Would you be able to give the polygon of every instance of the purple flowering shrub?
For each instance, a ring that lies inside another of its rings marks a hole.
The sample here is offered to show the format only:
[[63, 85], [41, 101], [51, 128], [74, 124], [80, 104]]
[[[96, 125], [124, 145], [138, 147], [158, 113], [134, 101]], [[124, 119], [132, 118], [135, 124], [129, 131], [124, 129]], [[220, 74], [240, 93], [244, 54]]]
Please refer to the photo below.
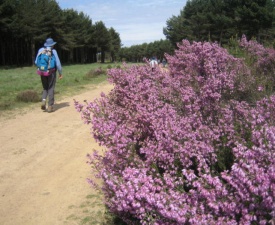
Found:
[[[93, 136], [106, 150], [103, 155], [96, 151], [88, 157], [96, 178], [101, 178], [103, 182], [98, 186], [103, 191], [108, 209], [129, 224], [208, 224], [273, 224], [275, 216], [275, 153], [275, 96], [260, 99], [253, 106], [243, 99], [257, 80], [242, 60], [234, 58], [224, 49], [215, 44], [195, 42], [192, 44], [185, 40], [178, 47], [173, 56], [166, 55], [169, 65], [169, 71], [157, 69], [153, 74], [149, 66], [134, 66], [108, 70], [109, 79], [114, 85], [113, 90], [107, 95], [102, 94], [101, 98], [83, 105], [75, 100], [75, 106], [86, 123], [91, 124]], [[91, 184], [97, 186], [95, 179], [90, 179]]]
[[274, 92], [275, 86], [275, 78], [274, 74], [275, 66], [275, 50], [272, 48], [266, 48], [254, 40], [247, 41], [246, 37], [244, 35], [241, 40], [239, 42], [240, 47], [245, 51], [246, 55], [246, 60], [251, 69], [252, 73], [253, 73], [256, 80], [258, 80], [254, 83], [259, 86], [256, 88], [266, 94], [269, 94]]

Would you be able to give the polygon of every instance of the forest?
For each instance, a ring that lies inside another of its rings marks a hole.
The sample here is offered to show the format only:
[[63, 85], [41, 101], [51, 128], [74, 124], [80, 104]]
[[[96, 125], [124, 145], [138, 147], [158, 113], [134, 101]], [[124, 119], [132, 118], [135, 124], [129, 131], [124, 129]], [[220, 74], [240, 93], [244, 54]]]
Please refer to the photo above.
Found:
[[145, 57], [150, 57], [153, 55], [160, 59], [167, 53], [171, 54], [177, 46], [177, 43], [185, 39], [192, 41], [204, 41], [217, 42], [221, 45], [228, 45], [232, 39], [238, 39], [244, 34], [249, 39], [255, 39], [259, 42], [270, 46], [274, 46], [275, 27], [274, 18], [274, 8], [275, 4], [274, 0], [188, 0], [186, 4], [181, 10], [179, 16], [171, 15], [171, 18], [167, 18], [166, 27], [164, 24], [163, 32], [166, 38], [165, 40], [157, 40], [151, 43], [145, 43], [128, 47], [123, 47], [121, 42], [120, 35], [113, 27], [107, 28], [103, 21], [93, 23], [92, 18], [82, 12], [79, 12], [73, 9], [61, 9], [56, 0], [0, 0], [0, 49], [1, 53], [0, 60], [0, 66], [15, 66], [32, 65], [37, 51], [43, 44], [47, 37], [51, 37], [59, 43], [56, 46], [63, 63], [68, 64], [91, 63], [99, 61], [104, 63], [107, 59], [112, 62], [117, 61], [124, 61], [139, 62]]
[[121, 41], [118, 33], [112, 28], [106, 28], [105, 24], [101, 21], [97, 22], [93, 24], [91, 18], [83, 13], [72, 9], [62, 10], [55, 0], [0, 0], [0, 29], [1, 33], [0, 42], [0, 49], [1, 53], [0, 62], [1, 66], [12, 65], [18, 66], [27, 65], [32, 65], [37, 51], [44, 43], [47, 37], [51, 37], [58, 42], [56, 48], [63, 63], [92, 63], [97, 61], [97, 53], [101, 51], [101, 59], [104, 63], [104, 56], [107, 49], [113, 58], [115, 53], [121, 46]]

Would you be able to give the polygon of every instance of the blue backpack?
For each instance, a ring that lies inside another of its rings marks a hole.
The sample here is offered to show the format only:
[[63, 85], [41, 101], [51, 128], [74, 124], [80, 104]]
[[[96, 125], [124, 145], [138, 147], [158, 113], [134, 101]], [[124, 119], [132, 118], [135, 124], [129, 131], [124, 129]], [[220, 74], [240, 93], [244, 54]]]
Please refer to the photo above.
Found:
[[56, 68], [56, 59], [53, 53], [52, 52], [51, 48], [45, 48], [38, 56], [37, 60], [36, 65], [38, 69], [37, 70], [37, 74], [43, 76], [48, 76], [55, 72]]

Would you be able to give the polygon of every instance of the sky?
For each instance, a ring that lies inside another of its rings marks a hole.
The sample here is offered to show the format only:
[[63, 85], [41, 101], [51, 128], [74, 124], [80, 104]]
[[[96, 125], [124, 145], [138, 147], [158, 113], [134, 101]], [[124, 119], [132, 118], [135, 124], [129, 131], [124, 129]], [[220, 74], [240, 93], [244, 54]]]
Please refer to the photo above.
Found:
[[185, 5], [187, 0], [113, 0], [56, 0], [61, 8], [62, 9], [73, 9], [79, 12], [82, 12], [90, 17], [93, 24], [98, 21], [102, 21], [108, 29], [109, 28], [113, 27], [117, 33], [119, 33], [123, 47], [128, 47], [132, 45], [137, 45], [166, 39], [162, 29], [166, 27], [166, 21], [170, 19], [173, 16], [178, 16]]

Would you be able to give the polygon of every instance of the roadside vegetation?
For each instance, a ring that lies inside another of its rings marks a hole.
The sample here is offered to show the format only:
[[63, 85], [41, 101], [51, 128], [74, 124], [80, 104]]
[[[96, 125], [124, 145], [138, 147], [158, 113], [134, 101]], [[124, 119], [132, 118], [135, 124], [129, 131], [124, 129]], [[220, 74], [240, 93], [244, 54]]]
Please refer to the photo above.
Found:
[[[89, 103], [75, 102], [75, 107], [82, 115], [83, 120], [91, 126], [95, 140], [106, 149], [104, 155], [95, 150], [89, 156], [89, 161], [93, 170], [90, 181], [91, 185], [103, 193], [107, 209], [127, 224], [137, 225], [142, 224], [174, 225], [185, 224], [199, 225], [206, 224], [250, 224], [261, 225], [274, 224], [275, 168], [275, 100], [274, 89], [275, 49], [266, 48], [254, 40], [248, 41], [244, 35], [238, 42], [237, 55], [244, 56], [236, 58], [216, 43], [182, 41], [174, 55], [166, 55], [169, 66], [169, 71], [157, 69], [154, 73], [147, 67], [126, 67], [122, 70], [113, 69], [108, 72], [110, 82], [116, 86], [111, 95], [102, 95], [101, 98]], [[102, 182], [97, 183], [99, 176]]]
[[[102, 178], [103, 189], [95, 183], [92, 176], [90, 181], [104, 196], [108, 211], [105, 218], [108, 224], [274, 224], [275, 171], [274, 167], [275, 125], [274, 111], [275, 99], [274, 93], [275, 87], [274, 69], [275, 65], [274, 39], [275, 35], [275, 0], [231, 1], [189, 0], [179, 14], [168, 19], [163, 30], [166, 39], [123, 48], [118, 32], [113, 28], [107, 28], [103, 21], [92, 23], [92, 18], [72, 9], [62, 10], [56, 1], [18, 1], [13, 0], [0, 2], [1, 32], [0, 48], [2, 53], [0, 59], [0, 74], [0, 114], [31, 106], [40, 100], [41, 90], [40, 78], [35, 72], [35, 67], [8, 68], [12, 65], [31, 65], [38, 48], [43, 44], [46, 37], [62, 37], [58, 42], [57, 49], [63, 63], [74, 63], [63, 67], [64, 79], [56, 81], [56, 98], [60, 99], [85, 91], [87, 86], [99, 84], [107, 80], [107, 69], [112, 69], [109, 74], [112, 82], [117, 87], [112, 96], [106, 95], [96, 102], [85, 104], [76, 101], [76, 108], [84, 114], [85, 119], [93, 115], [96, 119], [92, 126], [96, 140], [107, 149], [106, 154], [102, 156], [95, 151], [90, 157], [91, 166], [97, 176]], [[137, 67], [116, 70], [122, 63], [103, 63], [108, 60], [113, 61], [142, 62], [143, 58], [154, 56], [161, 60], [166, 56], [170, 71], [159, 71], [153, 77], [149, 68]], [[41, 31], [40, 22], [33, 24], [38, 15], [52, 15], [48, 25]], [[93, 224], [93, 217], [86, 217], [81, 224]], [[51, 29], [54, 23], [56, 30]]]
[[[6, 69], [0, 68], [0, 114], [13, 110], [30, 106], [41, 100], [42, 84], [41, 86], [40, 76], [36, 74], [36, 67], [23, 67], [21, 68], [10, 68]], [[94, 63], [92, 64], [71, 65], [63, 66], [63, 71], [64, 77], [60, 80], [57, 79], [56, 88], [55, 90], [57, 99], [61, 99], [67, 96], [72, 96], [85, 90], [86, 85], [96, 85], [102, 82], [106, 82], [106, 75], [107, 69], [120, 67], [122, 63], [107, 63], [103, 64], [99, 63]]]

